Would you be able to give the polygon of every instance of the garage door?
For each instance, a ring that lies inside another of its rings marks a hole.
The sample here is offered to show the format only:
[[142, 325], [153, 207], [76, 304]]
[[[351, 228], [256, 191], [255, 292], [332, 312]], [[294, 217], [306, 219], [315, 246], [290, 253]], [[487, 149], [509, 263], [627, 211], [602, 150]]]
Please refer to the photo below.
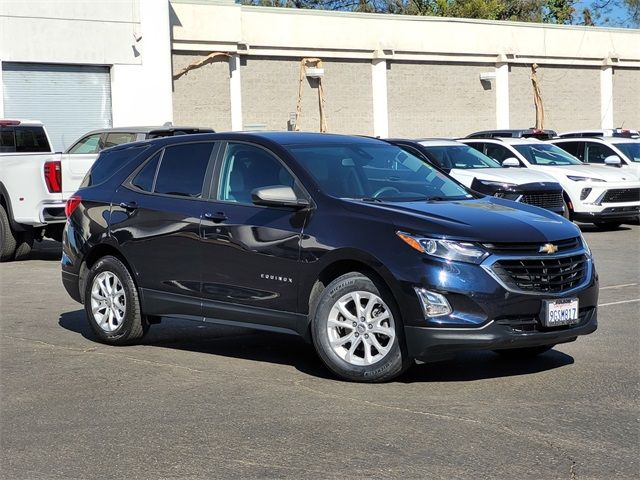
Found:
[[4, 117], [39, 120], [43, 122], [51, 138], [54, 150], [59, 151], [63, 150], [79, 137], [90, 130], [112, 126], [110, 79], [108, 67], [20, 63], [2, 62], [2, 71], [4, 110]]

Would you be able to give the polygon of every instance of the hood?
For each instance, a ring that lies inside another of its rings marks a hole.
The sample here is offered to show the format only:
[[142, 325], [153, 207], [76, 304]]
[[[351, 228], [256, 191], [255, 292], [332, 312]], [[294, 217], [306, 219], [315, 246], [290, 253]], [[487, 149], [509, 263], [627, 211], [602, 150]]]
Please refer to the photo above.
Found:
[[632, 181], [638, 181], [637, 177], [628, 170], [611, 167], [607, 166], [590, 164], [584, 164], [580, 165], [554, 166], [537, 166], [536, 168], [543, 172], [551, 175], [560, 173], [566, 176], [581, 176], [601, 179], [609, 182]]
[[574, 224], [560, 216], [543, 209], [498, 198], [489, 196], [478, 199], [442, 202], [429, 201], [369, 203], [356, 200], [345, 200], [346, 208], [379, 218], [381, 221], [392, 222], [398, 230], [435, 237], [480, 242], [550, 242], [580, 236], [580, 230]]
[[515, 184], [538, 183], [551, 182], [556, 183], [555, 179], [545, 173], [524, 168], [479, 168], [475, 169], [452, 169], [449, 174], [455, 179], [470, 178], [470, 182], [474, 178], [482, 180], [501, 182]]

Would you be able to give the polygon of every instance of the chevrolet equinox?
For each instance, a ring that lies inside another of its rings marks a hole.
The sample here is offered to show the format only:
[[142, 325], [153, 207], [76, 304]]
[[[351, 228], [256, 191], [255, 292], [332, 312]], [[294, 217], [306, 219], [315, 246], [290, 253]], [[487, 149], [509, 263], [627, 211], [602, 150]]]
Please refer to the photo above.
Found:
[[441, 358], [459, 350], [486, 349], [513, 357], [534, 356], [597, 329], [598, 282], [591, 253], [578, 228], [557, 214], [536, 207], [476, 193], [401, 148], [376, 139], [325, 134], [284, 132], [206, 134], [152, 140], [113, 147], [101, 153], [78, 192], [67, 202], [61, 276], [69, 295], [84, 305], [88, 320], [99, 341], [115, 345], [134, 343], [165, 316], [297, 334], [313, 344], [323, 363], [338, 376], [351, 381], [378, 382], [396, 377], [414, 361]]

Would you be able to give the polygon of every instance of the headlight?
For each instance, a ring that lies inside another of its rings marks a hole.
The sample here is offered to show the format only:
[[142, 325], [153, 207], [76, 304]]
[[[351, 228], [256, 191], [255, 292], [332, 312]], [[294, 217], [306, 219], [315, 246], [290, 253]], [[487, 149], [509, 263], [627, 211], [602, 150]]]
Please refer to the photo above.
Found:
[[421, 237], [398, 231], [396, 233], [398, 237], [415, 250], [425, 254], [449, 260], [479, 264], [490, 254], [471, 242], [462, 242]]
[[567, 176], [570, 180], [578, 182], [582, 181], [601, 182], [606, 182], [606, 180], [595, 178], [590, 177], [572, 176]]
[[484, 185], [492, 187], [505, 188], [507, 188], [515, 186], [516, 184], [504, 182], [494, 181], [482, 180], [478, 179], [479, 182]]

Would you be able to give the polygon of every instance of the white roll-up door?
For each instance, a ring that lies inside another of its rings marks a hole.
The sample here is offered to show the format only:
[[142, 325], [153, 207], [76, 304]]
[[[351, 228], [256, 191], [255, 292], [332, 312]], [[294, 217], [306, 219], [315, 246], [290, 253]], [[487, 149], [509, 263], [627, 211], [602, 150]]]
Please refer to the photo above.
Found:
[[23, 63], [2, 62], [2, 75], [4, 106], [4, 117], [8, 119], [22, 119], [39, 120], [43, 122], [50, 136], [55, 151], [62, 151], [86, 132], [94, 129], [110, 127], [112, 123], [110, 77], [109, 68], [96, 66]]

